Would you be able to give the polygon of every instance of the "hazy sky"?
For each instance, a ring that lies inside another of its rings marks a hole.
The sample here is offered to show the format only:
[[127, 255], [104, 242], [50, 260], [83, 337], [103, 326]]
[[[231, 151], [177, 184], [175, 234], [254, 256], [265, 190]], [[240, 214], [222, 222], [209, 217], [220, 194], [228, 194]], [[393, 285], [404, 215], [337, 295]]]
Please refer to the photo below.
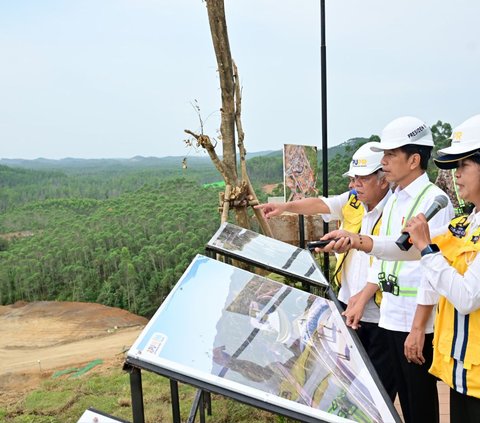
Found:
[[[0, 0], [0, 157], [7, 158], [84, 158], [181, 155], [204, 155], [185, 147], [183, 129], [199, 130], [199, 121], [191, 103], [198, 101], [208, 134], [215, 136], [219, 125], [220, 92], [205, 3], [198, 0]], [[328, 130], [330, 147], [353, 137], [377, 134], [392, 119], [405, 114], [418, 116], [431, 125], [439, 119], [456, 125], [480, 110], [480, 2], [476, 0], [326, 0], [327, 14]], [[320, 76], [320, 2], [316, 0], [225, 0], [231, 49], [239, 69], [243, 90], [243, 121], [247, 151], [279, 150], [284, 143], [321, 145]]]

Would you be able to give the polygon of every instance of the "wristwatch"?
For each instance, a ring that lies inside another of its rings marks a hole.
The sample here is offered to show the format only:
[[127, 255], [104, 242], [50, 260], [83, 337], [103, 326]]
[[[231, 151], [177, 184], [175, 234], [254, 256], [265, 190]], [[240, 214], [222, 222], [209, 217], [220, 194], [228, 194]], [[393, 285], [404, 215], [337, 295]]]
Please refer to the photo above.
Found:
[[428, 254], [432, 254], [435, 253], [440, 252], [438, 245], [434, 244], [429, 244], [421, 251], [421, 255], [422, 257]]

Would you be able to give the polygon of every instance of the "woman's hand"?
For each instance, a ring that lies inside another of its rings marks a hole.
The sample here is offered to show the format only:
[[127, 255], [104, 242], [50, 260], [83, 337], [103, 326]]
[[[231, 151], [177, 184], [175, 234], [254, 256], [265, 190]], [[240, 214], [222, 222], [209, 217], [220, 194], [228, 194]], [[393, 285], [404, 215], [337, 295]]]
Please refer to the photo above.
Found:
[[424, 214], [420, 212], [420, 214], [410, 219], [403, 230], [403, 232], [408, 232], [411, 240], [414, 246], [421, 252], [427, 245], [432, 243], [430, 235], [429, 226]]

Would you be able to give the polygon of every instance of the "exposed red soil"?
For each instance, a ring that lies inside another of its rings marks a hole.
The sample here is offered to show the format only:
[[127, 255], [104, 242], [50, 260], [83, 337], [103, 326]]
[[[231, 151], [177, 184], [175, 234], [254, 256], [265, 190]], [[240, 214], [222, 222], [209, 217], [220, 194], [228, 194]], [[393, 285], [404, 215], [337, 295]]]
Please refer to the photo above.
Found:
[[101, 358], [108, 367], [114, 362], [120, 365], [124, 353], [133, 343], [147, 322], [145, 318], [135, 315], [124, 310], [91, 303], [67, 302], [44, 302], [20, 303], [0, 307], [0, 402], [8, 402], [14, 400], [23, 392], [36, 388], [41, 380], [50, 377], [54, 370], [76, 367]]

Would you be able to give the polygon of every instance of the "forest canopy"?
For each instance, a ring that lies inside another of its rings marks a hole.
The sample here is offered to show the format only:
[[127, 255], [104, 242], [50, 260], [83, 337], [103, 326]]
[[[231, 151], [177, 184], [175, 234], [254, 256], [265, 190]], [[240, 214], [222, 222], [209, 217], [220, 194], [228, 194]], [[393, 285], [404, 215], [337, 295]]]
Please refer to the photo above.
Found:
[[[125, 309], [144, 316], [151, 316], [183, 273], [195, 255], [204, 252], [205, 244], [219, 227], [218, 198], [223, 188], [217, 172], [206, 157], [190, 159], [187, 169], [181, 167], [182, 158], [136, 158], [132, 161], [66, 159], [62, 161], [0, 161], [0, 304], [9, 304], [19, 301], [51, 300], [96, 302]], [[281, 150], [247, 159], [249, 175], [260, 201], [267, 201], [267, 194], [261, 190], [264, 185], [277, 185], [276, 194], [283, 195], [283, 163]], [[354, 139], [329, 150], [329, 194], [338, 194], [347, 190], [348, 180], [341, 175], [347, 170], [352, 154], [360, 145], [376, 137]], [[447, 145], [451, 127], [439, 121], [431, 130], [437, 138], [437, 148]], [[428, 173], [435, 179], [436, 169], [432, 165]], [[321, 177], [316, 184], [321, 193]]]

